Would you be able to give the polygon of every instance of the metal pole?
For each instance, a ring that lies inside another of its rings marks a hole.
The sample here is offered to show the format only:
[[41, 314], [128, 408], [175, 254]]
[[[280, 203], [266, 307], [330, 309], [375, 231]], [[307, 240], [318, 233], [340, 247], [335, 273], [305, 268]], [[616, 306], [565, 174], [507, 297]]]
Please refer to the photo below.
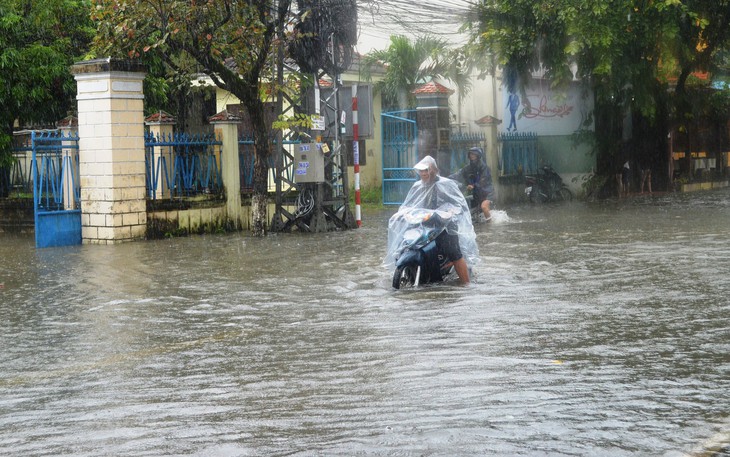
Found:
[[359, 137], [358, 114], [358, 100], [357, 91], [358, 87], [355, 83], [352, 87], [352, 100], [353, 144], [354, 179], [355, 197], [355, 217], [358, 228], [362, 225], [361, 216], [361, 203], [360, 182], [359, 147]]

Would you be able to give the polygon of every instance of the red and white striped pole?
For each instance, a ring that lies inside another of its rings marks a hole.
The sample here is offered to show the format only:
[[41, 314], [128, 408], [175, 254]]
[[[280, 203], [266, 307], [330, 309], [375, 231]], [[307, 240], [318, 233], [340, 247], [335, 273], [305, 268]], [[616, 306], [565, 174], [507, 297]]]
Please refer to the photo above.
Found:
[[361, 204], [360, 181], [359, 148], [359, 137], [358, 114], [357, 84], [352, 85], [352, 111], [353, 133], [353, 152], [354, 174], [355, 196], [355, 217], [358, 228], [362, 225], [361, 216]]

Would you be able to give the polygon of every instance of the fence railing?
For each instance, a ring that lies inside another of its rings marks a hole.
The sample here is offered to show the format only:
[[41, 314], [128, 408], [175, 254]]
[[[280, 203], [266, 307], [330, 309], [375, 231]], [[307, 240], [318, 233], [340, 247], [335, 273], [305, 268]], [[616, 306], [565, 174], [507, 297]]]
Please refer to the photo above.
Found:
[[538, 167], [538, 138], [536, 133], [532, 132], [513, 132], [511, 133], [501, 133], [499, 137], [502, 146], [499, 163], [500, 165], [500, 175], [506, 176], [537, 173]]
[[191, 135], [183, 133], [177, 133], [165, 135], [156, 135], [148, 132], [145, 136], [147, 197], [154, 200], [166, 198], [187, 197], [199, 195], [221, 195], [223, 191], [222, 176], [222, 167], [220, 149], [222, 142], [212, 134], [199, 134]]
[[[253, 191], [253, 179], [255, 155], [255, 143], [253, 134], [249, 133], [244, 133], [239, 136], [238, 142], [239, 146], [239, 168], [241, 176], [241, 191], [244, 193], [249, 193]], [[294, 164], [292, 158], [294, 154], [293, 148], [302, 141], [298, 140], [283, 139], [282, 146], [287, 150], [288, 154], [283, 154], [282, 157], [283, 176], [290, 181], [293, 181], [294, 171]], [[274, 186], [275, 166], [275, 152], [269, 159], [269, 186], [270, 190]], [[276, 152], [277, 144], [276, 139], [272, 139], [273, 151]]]
[[[145, 133], [145, 165], [147, 198], [155, 200], [204, 195], [221, 195], [223, 191], [221, 151], [222, 142], [212, 134], [194, 134], [176, 133], [164, 135]], [[65, 136], [57, 131], [36, 132], [36, 149], [39, 175], [45, 206], [52, 206], [52, 200], [59, 203], [61, 197], [54, 193], [64, 185], [63, 180], [73, 179], [75, 200], [79, 201], [80, 193], [78, 174], [78, 137]], [[2, 177], [2, 185], [10, 195], [29, 196], [33, 193], [33, 146], [29, 135], [27, 139], [17, 139], [12, 151], [13, 157], [12, 164]], [[244, 134], [239, 139], [239, 167], [241, 175], [241, 192], [252, 192], [255, 149], [253, 136]], [[283, 140], [283, 146], [290, 153], [282, 155], [284, 175], [291, 182], [294, 173], [293, 148], [300, 140]], [[269, 159], [270, 181], [273, 187], [275, 159], [274, 155]], [[73, 152], [64, 154], [64, 148]]]
[[452, 174], [469, 163], [468, 158], [468, 152], [471, 147], [481, 147], [486, 154], [485, 148], [486, 138], [484, 134], [479, 132], [475, 133], [452, 133], [450, 139], [450, 146], [451, 154], [450, 167]]
[[29, 141], [27, 145], [17, 141], [12, 150], [12, 162], [7, 171], [7, 176], [2, 184], [8, 193], [12, 196], [31, 195], [33, 191], [32, 170], [32, 146]]
[[10, 196], [27, 197], [33, 195], [40, 210], [49, 211], [78, 209], [80, 205], [78, 135], [74, 132], [65, 133], [59, 130], [16, 132], [12, 149], [13, 160], [7, 176], [5, 185]]

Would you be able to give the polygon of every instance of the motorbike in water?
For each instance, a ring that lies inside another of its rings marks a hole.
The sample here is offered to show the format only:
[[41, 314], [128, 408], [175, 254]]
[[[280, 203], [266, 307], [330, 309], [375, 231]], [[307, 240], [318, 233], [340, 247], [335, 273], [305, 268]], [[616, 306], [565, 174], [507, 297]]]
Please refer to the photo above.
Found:
[[453, 272], [453, 267], [447, 259], [439, 254], [435, 240], [446, 228], [451, 221], [452, 214], [444, 211], [418, 208], [409, 208], [398, 213], [399, 223], [404, 225], [401, 239], [394, 248], [393, 257], [395, 261], [395, 269], [391, 285], [396, 289], [407, 287], [415, 287], [421, 284], [439, 282]]
[[530, 202], [536, 202], [540, 203], [562, 201], [573, 201], [573, 193], [564, 183], [558, 173], [556, 173], [550, 165], [545, 165], [534, 175], [525, 175], [526, 185], [525, 192]]
[[[478, 224], [490, 222], [492, 220], [492, 216], [486, 218], [481, 207], [481, 200], [477, 200], [474, 195], [472, 191], [465, 190], [464, 193], [465, 199], [470, 211], [470, 215], [473, 225], [477, 226]], [[490, 205], [492, 214], [499, 211], [495, 209], [494, 201], [490, 198]]]

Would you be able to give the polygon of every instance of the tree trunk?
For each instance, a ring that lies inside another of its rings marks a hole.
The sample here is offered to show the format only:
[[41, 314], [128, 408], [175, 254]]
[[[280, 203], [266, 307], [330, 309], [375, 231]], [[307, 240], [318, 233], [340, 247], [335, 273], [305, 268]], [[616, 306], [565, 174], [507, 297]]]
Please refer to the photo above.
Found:
[[255, 101], [251, 100], [249, 106], [249, 113], [255, 137], [255, 155], [253, 181], [253, 190], [251, 212], [252, 210], [252, 234], [255, 236], [265, 236], [267, 232], [268, 177], [269, 173], [269, 158], [271, 155], [271, 143], [265, 117], [264, 104], [257, 98]]
[[3, 127], [3, 131], [0, 135], [0, 198], [7, 198], [10, 193], [10, 173], [13, 161], [12, 151], [13, 125], [12, 120], [6, 123], [2, 123]]
[[252, 225], [251, 230], [253, 236], [265, 236], [267, 231], [267, 215], [268, 193], [268, 158], [259, 153], [259, 143], [257, 139], [256, 154], [254, 163], [253, 186], [253, 192], [251, 205], [252, 219]]
[[241, 78], [237, 76], [227, 81], [232, 93], [238, 97], [248, 112], [254, 136], [255, 152], [253, 176], [253, 191], [251, 205], [251, 231], [253, 236], [261, 237], [267, 234], [268, 179], [269, 171], [269, 159], [271, 155], [272, 143], [270, 139], [270, 128], [267, 124], [264, 102], [260, 98], [259, 76], [262, 68], [256, 68], [245, 74]]

